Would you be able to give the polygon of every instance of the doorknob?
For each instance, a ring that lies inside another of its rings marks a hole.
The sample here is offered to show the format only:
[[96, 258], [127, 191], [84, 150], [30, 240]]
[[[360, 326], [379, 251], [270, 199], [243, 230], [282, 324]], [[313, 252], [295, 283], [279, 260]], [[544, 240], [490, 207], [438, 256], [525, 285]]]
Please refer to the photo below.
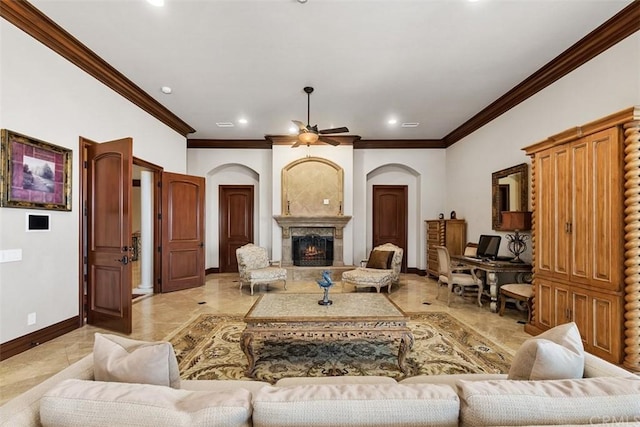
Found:
[[127, 265], [129, 263], [129, 259], [126, 255], [122, 255], [124, 256], [120, 259], [116, 259], [116, 261], [120, 262], [124, 265]]

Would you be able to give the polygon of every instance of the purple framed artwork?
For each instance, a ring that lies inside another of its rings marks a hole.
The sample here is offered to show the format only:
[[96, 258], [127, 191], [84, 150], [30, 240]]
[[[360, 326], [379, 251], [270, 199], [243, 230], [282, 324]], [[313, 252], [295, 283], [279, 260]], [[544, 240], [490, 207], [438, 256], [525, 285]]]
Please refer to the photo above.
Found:
[[0, 206], [7, 207], [71, 211], [71, 170], [72, 150], [58, 146], [23, 135], [6, 129], [1, 129], [1, 155], [2, 179], [0, 189]]

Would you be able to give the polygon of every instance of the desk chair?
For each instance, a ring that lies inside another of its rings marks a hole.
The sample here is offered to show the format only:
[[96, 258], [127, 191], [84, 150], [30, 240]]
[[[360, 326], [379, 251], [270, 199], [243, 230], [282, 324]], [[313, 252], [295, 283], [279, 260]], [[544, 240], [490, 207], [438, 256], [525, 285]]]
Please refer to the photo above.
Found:
[[510, 298], [517, 300], [515, 301], [525, 303], [528, 311], [528, 321], [531, 321], [531, 301], [533, 296], [532, 285], [528, 284], [512, 283], [514, 284], [505, 284], [500, 287], [500, 304], [499, 315], [503, 317], [507, 299]]
[[481, 298], [483, 287], [482, 281], [478, 279], [475, 273], [475, 269], [470, 268], [470, 273], [463, 273], [455, 272], [451, 265], [450, 256], [446, 247], [442, 246], [436, 246], [439, 264], [438, 289], [436, 299], [439, 299], [440, 290], [441, 284], [446, 284], [448, 288], [448, 292], [447, 305], [450, 306], [450, 299], [455, 287], [460, 290], [460, 295], [464, 295], [465, 288], [474, 287], [478, 287], [477, 299], [478, 305], [482, 306]]

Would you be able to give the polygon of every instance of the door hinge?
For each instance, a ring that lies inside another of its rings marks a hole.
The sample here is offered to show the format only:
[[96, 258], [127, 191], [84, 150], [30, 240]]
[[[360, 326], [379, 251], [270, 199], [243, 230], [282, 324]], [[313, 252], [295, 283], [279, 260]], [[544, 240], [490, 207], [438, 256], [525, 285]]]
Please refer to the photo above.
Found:
[[157, 249], [158, 253], [161, 253], [161, 246], [158, 246]]
[[88, 167], [88, 163], [85, 159], [85, 161], [83, 161], [83, 166], [86, 170]]
[[162, 214], [160, 213], [159, 212], [157, 216], [158, 218], [156, 219], [161, 220], [162, 220]]

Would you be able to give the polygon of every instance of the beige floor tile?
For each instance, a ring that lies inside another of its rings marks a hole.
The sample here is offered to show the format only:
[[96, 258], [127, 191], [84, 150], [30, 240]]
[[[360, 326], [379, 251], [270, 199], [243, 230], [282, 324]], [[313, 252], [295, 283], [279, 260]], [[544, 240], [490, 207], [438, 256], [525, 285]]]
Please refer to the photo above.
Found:
[[[317, 293], [320, 298], [323, 292], [314, 281], [289, 281], [285, 291], [280, 283], [268, 286], [256, 286], [252, 297], [247, 285], [239, 289], [238, 274], [213, 274], [207, 276], [205, 286], [166, 294], [159, 294], [134, 301], [133, 309], [133, 333], [128, 337], [143, 340], [162, 340], [196, 315], [202, 313], [211, 313], [233, 315], [244, 315], [261, 294], [266, 292], [279, 293]], [[465, 300], [454, 298], [449, 308], [446, 304], [446, 290], [441, 289], [442, 301], [436, 299], [436, 283], [428, 278], [410, 274], [403, 274], [399, 286], [393, 286], [390, 298], [407, 313], [438, 311], [447, 312], [513, 353], [528, 336], [523, 330], [523, 325], [517, 322], [526, 320], [526, 313], [513, 309], [507, 309], [504, 318], [490, 312], [488, 302], [479, 308], [471, 297]], [[109, 333], [109, 331], [87, 325], [6, 360], [0, 362], [0, 404], [38, 384], [91, 352], [95, 332]], [[329, 292], [355, 292], [354, 287], [337, 283]], [[362, 289], [357, 292], [368, 292]]]

